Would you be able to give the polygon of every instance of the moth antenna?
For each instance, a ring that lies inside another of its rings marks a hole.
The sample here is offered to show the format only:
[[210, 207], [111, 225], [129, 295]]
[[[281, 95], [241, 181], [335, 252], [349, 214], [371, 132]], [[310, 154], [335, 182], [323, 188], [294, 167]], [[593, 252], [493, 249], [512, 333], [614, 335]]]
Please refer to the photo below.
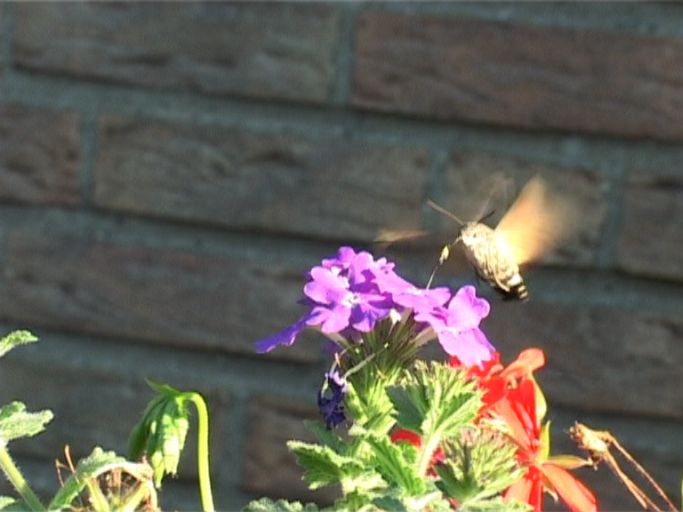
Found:
[[438, 205], [431, 200], [427, 200], [427, 203], [430, 207], [455, 221], [462, 227], [465, 223], [454, 214], [446, 209]]

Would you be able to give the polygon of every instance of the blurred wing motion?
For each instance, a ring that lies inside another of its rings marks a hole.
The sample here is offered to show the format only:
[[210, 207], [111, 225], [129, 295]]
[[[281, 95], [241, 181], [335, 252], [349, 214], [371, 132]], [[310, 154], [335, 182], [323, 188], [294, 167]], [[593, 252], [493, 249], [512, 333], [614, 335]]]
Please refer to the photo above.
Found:
[[550, 251], [577, 231], [579, 208], [570, 198], [549, 191], [544, 181], [539, 177], [534, 177], [526, 184], [513, 204], [501, 220], [495, 229], [496, 234], [503, 237], [516, 263], [520, 265], [539, 258]]
[[381, 229], [373, 241], [374, 244], [385, 245], [390, 245], [397, 242], [415, 240], [427, 236], [429, 233], [425, 230], [401, 230]]

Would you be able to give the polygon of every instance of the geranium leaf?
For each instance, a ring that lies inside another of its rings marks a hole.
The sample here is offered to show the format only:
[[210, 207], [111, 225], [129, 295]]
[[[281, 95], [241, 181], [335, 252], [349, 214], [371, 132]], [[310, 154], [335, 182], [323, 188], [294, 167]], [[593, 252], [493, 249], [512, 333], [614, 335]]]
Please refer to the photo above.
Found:
[[20, 402], [13, 402], [0, 407], [0, 441], [5, 444], [15, 439], [26, 437], [31, 437], [43, 431], [47, 423], [54, 417], [50, 410], [45, 410], [33, 413], [27, 412], [24, 404]]
[[415, 464], [417, 449], [412, 445], [405, 443], [392, 443], [388, 437], [369, 436], [366, 441], [373, 449], [371, 458], [378, 471], [389, 484], [397, 486], [404, 491], [406, 495], [419, 495], [425, 492], [425, 482], [417, 472]]
[[304, 478], [308, 483], [311, 490], [339, 482], [344, 479], [354, 477], [363, 470], [362, 464], [352, 458], [343, 456], [338, 454], [331, 448], [298, 441], [288, 441], [288, 448], [296, 455], [298, 463], [305, 469]]
[[0, 340], [0, 357], [1, 357], [16, 346], [31, 343], [38, 341], [38, 338], [29, 331], [21, 330], [11, 332]]
[[283, 500], [274, 501], [268, 498], [263, 498], [250, 502], [243, 510], [243, 512], [317, 512], [319, 509], [317, 505], [312, 503], [302, 504], [299, 502], [290, 502]]

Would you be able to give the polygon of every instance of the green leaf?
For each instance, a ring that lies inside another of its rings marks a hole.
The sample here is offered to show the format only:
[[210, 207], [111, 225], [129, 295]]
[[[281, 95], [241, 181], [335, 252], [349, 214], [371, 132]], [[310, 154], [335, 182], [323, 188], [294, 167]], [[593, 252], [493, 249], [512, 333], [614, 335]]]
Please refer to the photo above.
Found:
[[330, 448], [339, 454], [344, 454], [347, 445], [342, 441], [340, 437], [331, 430], [326, 428], [326, 427], [322, 422], [318, 421], [304, 420], [304, 424], [308, 429], [310, 431], [315, 434], [319, 441], [324, 445]]
[[502, 497], [496, 497], [491, 499], [470, 504], [459, 507], [457, 511], [464, 512], [528, 512], [532, 510], [531, 505], [514, 500], [503, 499]]
[[21, 511], [28, 510], [25, 505], [23, 507], [21, 502], [20, 502], [14, 498], [6, 496], [0, 496], [0, 510], [11, 511]]
[[444, 438], [455, 437], [463, 427], [474, 420], [481, 406], [481, 393], [472, 381], [468, 380], [463, 372], [444, 364], [433, 362], [429, 365], [418, 360], [413, 371], [406, 372], [400, 385], [388, 387], [387, 392], [397, 412], [397, 421], [400, 426], [419, 433], [425, 442], [436, 434]]
[[129, 437], [128, 444], [128, 456], [133, 460], [139, 460], [145, 453], [147, 443], [151, 435], [156, 434], [156, 418], [160, 413], [164, 405], [164, 395], [157, 395], [154, 399], [149, 402], [144, 411], [140, 420], [133, 428]]
[[129, 437], [128, 446], [129, 457], [136, 460], [145, 454], [153, 468], [155, 487], [160, 487], [164, 475], [177, 475], [177, 470], [189, 427], [189, 411], [187, 403], [190, 399], [191, 393], [182, 392], [168, 385], [149, 381], [149, 385], [158, 393], [147, 406], [140, 421], [134, 426]]
[[316, 504], [308, 503], [304, 505], [299, 502], [290, 502], [283, 500], [274, 501], [268, 498], [262, 498], [258, 500], [250, 502], [243, 510], [243, 512], [317, 512], [320, 510]]
[[355, 459], [338, 454], [329, 447], [316, 445], [299, 441], [289, 441], [287, 445], [297, 458], [297, 462], [305, 469], [304, 478], [309, 484], [309, 489], [315, 489], [340, 482], [344, 479], [351, 478], [364, 471], [361, 463]]
[[119, 463], [125, 462], [124, 458], [116, 455], [113, 451], [104, 452], [100, 447], [96, 447], [89, 456], [79, 461], [77, 465], [76, 472], [67, 479], [62, 487], [52, 500], [48, 508], [50, 510], [59, 510], [70, 507], [71, 503], [83, 490], [88, 484], [90, 479], [107, 470]]
[[459, 440], [445, 445], [445, 462], [436, 466], [436, 470], [440, 478], [438, 485], [448, 496], [455, 499], [465, 508], [478, 506], [485, 501], [496, 497], [512, 484], [520, 479], [523, 473], [516, 460], [516, 447], [499, 433], [484, 431], [471, 427], [463, 432]]
[[388, 437], [370, 436], [366, 441], [373, 449], [371, 457], [378, 471], [388, 483], [398, 487], [402, 490], [404, 495], [412, 496], [419, 495], [425, 492], [425, 482], [416, 471], [415, 464], [417, 449], [406, 443], [392, 443]]
[[4, 445], [15, 439], [26, 437], [31, 437], [45, 430], [45, 426], [53, 417], [52, 411], [46, 410], [33, 413], [26, 412], [26, 408], [24, 404], [20, 402], [13, 402], [4, 406], [0, 407], [0, 443]]
[[17, 346], [38, 341], [38, 338], [30, 332], [25, 330], [18, 330], [10, 333], [1, 339], [0, 340], [0, 358], [13, 348]]

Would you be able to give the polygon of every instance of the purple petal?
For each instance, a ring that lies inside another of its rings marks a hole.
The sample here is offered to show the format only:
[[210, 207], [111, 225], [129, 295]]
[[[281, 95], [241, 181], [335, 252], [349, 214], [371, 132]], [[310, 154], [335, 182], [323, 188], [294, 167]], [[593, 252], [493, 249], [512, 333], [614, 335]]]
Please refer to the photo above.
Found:
[[310, 325], [319, 325], [322, 332], [326, 334], [336, 333], [346, 328], [349, 324], [349, 319], [351, 311], [349, 307], [335, 303], [331, 308], [320, 306], [314, 307], [311, 313], [311, 317], [307, 323]]
[[366, 281], [369, 278], [365, 272], [375, 264], [372, 255], [365, 251], [361, 251], [356, 256], [351, 263], [349, 270], [349, 279], [351, 282], [358, 283]]
[[387, 317], [391, 308], [378, 303], [378, 305], [374, 305], [370, 303], [363, 303], [355, 306], [352, 310], [350, 320], [350, 324], [356, 329], [361, 332], [368, 332], [373, 329], [377, 321]]
[[311, 314], [306, 314], [293, 324], [279, 332], [269, 337], [256, 342], [255, 347], [257, 353], [266, 353], [281, 345], [291, 346], [294, 342], [296, 338], [306, 326], [309, 318]]
[[343, 422], [345, 420], [344, 407], [344, 398], [347, 392], [347, 384], [343, 377], [336, 370], [325, 374], [325, 382], [318, 394], [318, 404], [322, 415], [325, 421], [327, 428], [331, 429]]
[[313, 280], [304, 286], [304, 294], [315, 302], [323, 304], [329, 304], [341, 301], [347, 292], [345, 280], [328, 269], [320, 267], [316, 267], [311, 270], [310, 276]]
[[490, 360], [495, 350], [484, 334], [480, 329], [473, 329], [458, 333], [450, 329], [442, 331], [438, 335], [439, 341], [446, 352], [451, 356], [455, 356], [466, 366], [477, 365], [481, 365], [482, 362]]
[[449, 314], [448, 325], [454, 327], [461, 331], [478, 327], [481, 319], [487, 316], [490, 310], [490, 305], [485, 299], [476, 297], [475, 288], [472, 286], [464, 286], [458, 290], [456, 294], [452, 299], [448, 306]]
[[439, 332], [448, 328], [447, 320], [450, 312], [444, 307], [439, 306], [429, 309], [415, 311], [415, 321], [422, 323], [427, 323], [435, 332]]
[[331, 258], [323, 259], [321, 265], [322, 267], [332, 269], [330, 268], [347, 269], [355, 257], [357, 253], [350, 247], [344, 246], [338, 249], [338, 253], [336, 258]]

